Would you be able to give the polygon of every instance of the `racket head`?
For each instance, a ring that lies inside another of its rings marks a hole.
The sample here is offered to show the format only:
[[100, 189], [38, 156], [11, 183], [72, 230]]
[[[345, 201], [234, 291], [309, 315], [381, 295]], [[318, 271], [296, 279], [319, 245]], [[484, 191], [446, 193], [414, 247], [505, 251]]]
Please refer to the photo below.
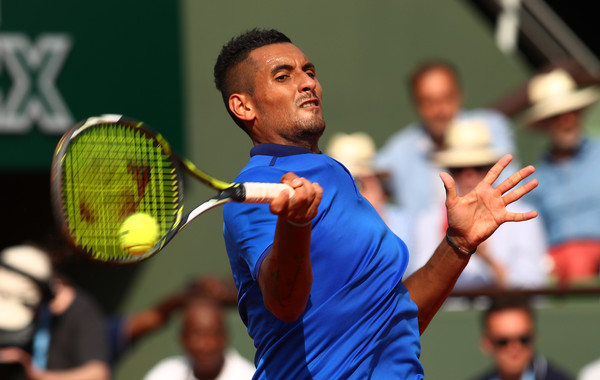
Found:
[[[114, 265], [132, 264], [146, 259], [158, 252], [181, 219], [183, 208], [183, 187], [178, 162], [166, 140], [142, 122], [120, 115], [104, 115], [85, 119], [78, 123], [63, 135], [56, 148], [51, 168], [51, 195], [53, 212], [63, 234], [76, 251], [88, 259]], [[157, 243], [145, 253], [132, 255], [123, 248], [120, 236], [120, 229], [126, 218], [135, 213], [145, 213], [154, 218], [158, 225], [159, 237]]]

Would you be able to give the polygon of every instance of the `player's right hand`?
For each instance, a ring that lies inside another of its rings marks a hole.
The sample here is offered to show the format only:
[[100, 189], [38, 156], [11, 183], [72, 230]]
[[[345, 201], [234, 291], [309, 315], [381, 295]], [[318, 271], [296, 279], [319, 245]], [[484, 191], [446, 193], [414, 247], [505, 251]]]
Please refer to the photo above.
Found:
[[299, 177], [295, 174], [290, 172], [281, 177], [281, 182], [290, 186], [294, 189], [294, 194], [290, 197], [288, 191], [284, 191], [270, 203], [270, 211], [281, 218], [290, 222], [295, 225], [308, 225], [317, 214], [319, 205], [322, 198], [323, 190], [317, 182], [313, 183], [305, 178]]

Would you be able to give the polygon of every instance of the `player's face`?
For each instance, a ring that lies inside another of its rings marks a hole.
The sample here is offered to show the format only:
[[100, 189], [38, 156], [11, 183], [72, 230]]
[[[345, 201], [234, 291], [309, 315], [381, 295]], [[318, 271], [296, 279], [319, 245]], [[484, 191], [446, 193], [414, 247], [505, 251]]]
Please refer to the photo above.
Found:
[[425, 126], [436, 141], [443, 141], [443, 137], [446, 132], [447, 128], [456, 115], [461, 105], [461, 97], [459, 89], [454, 77], [447, 70], [441, 69], [435, 69], [428, 72], [424, 73], [416, 83], [413, 89], [413, 94], [418, 114]]
[[290, 43], [276, 43], [253, 50], [249, 57], [256, 66], [257, 70], [255, 76], [252, 97], [256, 111], [254, 124], [259, 142], [285, 143], [293, 143], [297, 145], [308, 139], [318, 139], [324, 131], [325, 123], [322, 112], [322, 88], [316, 77], [315, 67], [302, 52], [294, 45]]
[[224, 353], [227, 343], [225, 322], [222, 313], [215, 306], [195, 305], [188, 308], [184, 315], [182, 334], [182, 344], [186, 351], [192, 359], [195, 373], [197, 378], [205, 378], [202, 376], [216, 376], [220, 371], [224, 362]]
[[521, 374], [531, 361], [534, 353], [534, 335], [533, 324], [530, 316], [526, 311], [518, 309], [510, 309], [497, 312], [490, 315], [486, 323], [487, 329], [485, 340], [485, 344], [494, 357], [497, 366], [502, 374], [514, 376]]

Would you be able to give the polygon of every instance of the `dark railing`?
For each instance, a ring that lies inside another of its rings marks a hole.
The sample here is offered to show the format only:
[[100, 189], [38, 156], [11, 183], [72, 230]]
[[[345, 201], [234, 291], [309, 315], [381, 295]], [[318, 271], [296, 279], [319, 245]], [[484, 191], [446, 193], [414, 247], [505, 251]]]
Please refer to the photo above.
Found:
[[464, 290], [454, 290], [450, 295], [450, 297], [461, 297], [471, 299], [482, 297], [514, 296], [516, 297], [541, 296], [564, 297], [571, 296], [600, 295], [600, 285], [594, 285], [586, 286], [582, 285], [580, 286], [558, 287], [547, 287], [527, 289], [512, 289], [490, 288], [483, 288]]

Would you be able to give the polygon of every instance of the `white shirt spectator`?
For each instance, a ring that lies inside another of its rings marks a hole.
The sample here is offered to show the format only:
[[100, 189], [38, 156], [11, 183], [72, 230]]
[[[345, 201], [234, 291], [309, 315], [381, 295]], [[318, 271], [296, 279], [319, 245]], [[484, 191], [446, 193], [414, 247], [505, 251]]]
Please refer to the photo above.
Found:
[[[185, 356], [174, 356], [162, 360], [157, 364], [144, 376], [143, 380], [197, 380], [194, 375], [191, 361]], [[255, 368], [253, 364], [233, 349], [228, 349], [225, 358], [225, 362], [221, 371], [215, 380], [240, 380], [251, 379], [255, 372]]]

